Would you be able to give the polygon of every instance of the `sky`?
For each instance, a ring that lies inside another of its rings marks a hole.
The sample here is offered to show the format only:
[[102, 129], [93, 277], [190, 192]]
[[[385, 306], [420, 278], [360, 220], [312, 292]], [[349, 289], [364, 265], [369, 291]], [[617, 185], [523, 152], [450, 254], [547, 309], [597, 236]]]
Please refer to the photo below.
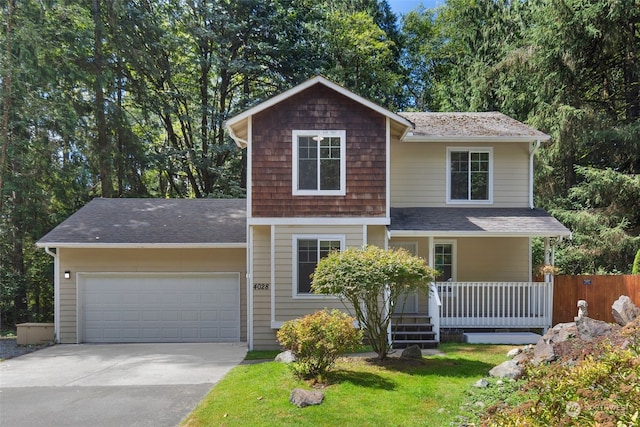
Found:
[[403, 15], [417, 8], [421, 4], [427, 8], [434, 8], [440, 5], [444, 4], [444, 0], [387, 0], [393, 11], [397, 14]]

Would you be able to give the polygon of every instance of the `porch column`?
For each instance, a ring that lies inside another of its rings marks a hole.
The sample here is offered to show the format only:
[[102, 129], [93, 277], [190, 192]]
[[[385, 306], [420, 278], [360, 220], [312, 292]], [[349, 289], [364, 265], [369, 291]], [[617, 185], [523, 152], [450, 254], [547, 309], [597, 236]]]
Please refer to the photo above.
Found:
[[[544, 264], [545, 266], [550, 265], [550, 238], [545, 236], [544, 241]], [[550, 274], [545, 272], [544, 277], [544, 282], [548, 284], [551, 280]]]
[[429, 267], [434, 268], [435, 259], [434, 250], [434, 237], [429, 235], [428, 240], [428, 263]]

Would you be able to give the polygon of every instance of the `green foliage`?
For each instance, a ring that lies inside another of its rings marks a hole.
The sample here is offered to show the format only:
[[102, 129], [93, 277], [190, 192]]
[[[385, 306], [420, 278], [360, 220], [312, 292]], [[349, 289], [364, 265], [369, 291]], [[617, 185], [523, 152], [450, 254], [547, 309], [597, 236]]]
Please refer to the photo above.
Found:
[[290, 364], [293, 371], [299, 378], [321, 381], [340, 355], [357, 348], [362, 343], [362, 332], [353, 325], [355, 319], [338, 310], [330, 310], [325, 309], [295, 320], [285, 322], [277, 334], [277, 339], [284, 348], [290, 350], [296, 357], [296, 361]]
[[632, 268], [632, 274], [640, 274], [640, 249], [638, 249], [635, 256]]
[[503, 407], [492, 415], [485, 425], [558, 425], [569, 426], [592, 425], [638, 425], [640, 413], [640, 357], [637, 352], [608, 346], [598, 355], [589, 355], [574, 366], [558, 363], [531, 368], [528, 373], [529, 377], [528, 392], [534, 394], [534, 399], [508, 410]]
[[397, 107], [397, 93], [402, 76], [396, 71], [397, 61], [394, 55], [395, 44], [388, 36], [386, 32], [375, 23], [373, 17], [364, 11], [351, 13], [340, 11], [335, 11], [328, 14], [326, 18], [327, 27], [324, 36], [328, 50], [328, 68], [326, 72], [328, 77], [368, 99], [374, 100], [390, 108]]
[[312, 289], [315, 293], [339, 295], [345, 301], [349, 303], [348, 309], [354, 311], [359, 324], [363, 329], [368, 342], [381, 360], [385, 358], [389, 349], [387, 333], [399, 297], [407, 292], [419, 289], [428, 294], [429, 284], [435, 279], [436, 271], [427, 266], [422, 258], [413, 256], [403, 249], [394, 249], [386, 250], [370, 245], [362, 249], [349, 248], [341, 252], [334, 252], [320, 260], [313, 276]]
[[573, 239], [562, 243], [557, 250], [556, 263], [561, 270], [568, 274], [619, 273], [629, 273], [635, 253], [640, 243], [638, 232], [640, 228], [640, 215], [636, 207], [637, 202], [640, 198], [640, 175], [625, 174], [609, 169], [602, 170], [588, 167], [575, 167], [581, 181], [570, 190], [568, 198], [562, 200], [560, 205], [549, 210], [573, 231]]

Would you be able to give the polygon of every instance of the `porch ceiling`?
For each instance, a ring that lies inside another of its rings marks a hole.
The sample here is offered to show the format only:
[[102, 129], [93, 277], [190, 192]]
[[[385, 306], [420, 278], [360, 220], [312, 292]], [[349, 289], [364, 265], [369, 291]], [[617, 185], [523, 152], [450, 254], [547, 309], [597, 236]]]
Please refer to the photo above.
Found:
[[516, 208], [439, 208], [412, 207], [408, 208], [391, 208], [391, 222], [389, 230], [391, 236], [421, 235], [426, 236], [508, 236], [571, 237], [571, 232], [555, 218], [542, 209]]

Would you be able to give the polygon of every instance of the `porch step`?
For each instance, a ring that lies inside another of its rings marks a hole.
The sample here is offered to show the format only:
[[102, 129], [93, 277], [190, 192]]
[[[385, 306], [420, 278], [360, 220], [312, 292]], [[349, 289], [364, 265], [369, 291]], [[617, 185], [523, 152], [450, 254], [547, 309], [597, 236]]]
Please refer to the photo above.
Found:
[[464, 333], [463, 336], [464, 341], [468, 343], [485, 344], [510, 344], [515, 345], [532, 344], [536, 344], [541, 337], [539, 334], [528, 332], [494, 332], [492, 333]]
[[438, 348], [439, 342], [434, 339], [431, 340], [394, 340], [392, 346], [393, 349], [403, 349], [413, 345], [418, 345], [422, 349], [429, 349]]
[[397, 349], [405, 348], [413, 345], [417, 345], [422, 349], [437, 348], [438, 343], [431, 319], [430, 315], [414, 314], [405, 314], [401, 316], [394, 316], [393, 320], [391, 336], [392, 340], [392, 348]]

